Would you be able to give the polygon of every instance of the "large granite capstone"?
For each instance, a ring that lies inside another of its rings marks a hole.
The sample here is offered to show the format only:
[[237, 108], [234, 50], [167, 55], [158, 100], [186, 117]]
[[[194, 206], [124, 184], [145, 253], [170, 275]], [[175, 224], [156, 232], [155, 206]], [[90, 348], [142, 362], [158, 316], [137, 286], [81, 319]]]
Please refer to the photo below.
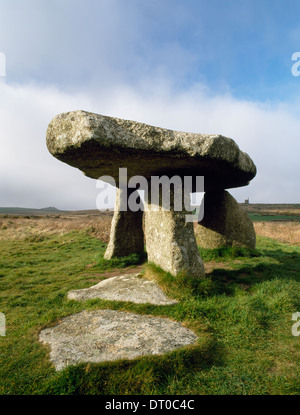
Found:
[[128, 177], [139, 175], [149, 178], [156, 175], [181, 176], [205, 176], [205, 190], [219, 188], [224, 189], [245, 186], [255, 177], [256, 168], [250, 157], [245, 153], [241, 151], [233, 139], [218, 135], [213, 135], [175, 131], [152, 126], [137, 122], [110, 117], [83, 111], [75, 111], [56, 115], [49, 125], [47, 131], [47, 146], [51, 154], [60, 160], [83, 171], [86, 176], [97, 179], [101, 176], [106, 175], [113, 177], [118, 185], [119, 173], [119, 168], [124, 167], [128, 169]]

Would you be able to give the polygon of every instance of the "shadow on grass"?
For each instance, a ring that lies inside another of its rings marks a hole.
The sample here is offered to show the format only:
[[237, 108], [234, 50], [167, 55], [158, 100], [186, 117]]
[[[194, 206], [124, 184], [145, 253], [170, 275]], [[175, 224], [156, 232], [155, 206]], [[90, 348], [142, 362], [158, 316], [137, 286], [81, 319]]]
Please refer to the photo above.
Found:
[[259, 251], [259, 262], [255, 261], [255, 262], [248, 261], [246, 265], [242, 265], [238, 270], [225, 269], [221, 267], [213, 270], [208, 275], [214, 283], [216, 291], [220, 294], [230, 295], [234, 293], [234, 284], [240, 284], [243, 288], [248, 288], [258, 283], [274, 279], [291, 279], [295, 281], [300, 281], [300, 253], [296, 252], [288, 252], [283, 249], [267, 250], [269, 249], [263, 249]]
[[256, 249], [249, 248], [243, 247], [224, 247], [212, 249], [207, 249], [198, 247], [199, 253], [203, 261], [221, 260], [222, 259], [227, 260], [241, 258], [250, 258], [257, 257], [261, 256], [261, 252]]
[[141, 253], [134, 253], [127, 256], [121, 257], [115, 257], [108, 260], [104, 259], [102, 255], [98, 258], [98, 262], [97, 263], [93, 268], [95, 269], [99, 268], [102, 270], [109, 270], [115, 268], [123, 268], [131, 266], [141, 265], [147, 261], [147, 255], [146, 251]]

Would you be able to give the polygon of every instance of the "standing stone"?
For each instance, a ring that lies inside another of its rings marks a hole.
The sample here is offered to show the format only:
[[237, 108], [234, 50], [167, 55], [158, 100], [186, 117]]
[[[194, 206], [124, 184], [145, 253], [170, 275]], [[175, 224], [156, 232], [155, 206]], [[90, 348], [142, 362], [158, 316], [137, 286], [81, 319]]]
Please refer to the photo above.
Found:
[[164, 210], [161, 203], [161, 197], [159, 205], [155, 205], [153, 201], [147, 204], [145, 211], [145, 230], [146, 248], [149, 262], [153, 262], [164, 270], [175, 276], [182, 272], [187, 272], [189, 276], [201, 278], [205, 276], [204, 266], [198, 251], [192, 222], [186, 222], [186, 215], [191, 213], [184, 208], [180, 211], [174, 210], [174, 205], [175, 197], [180, 197], [171, 190], [170, 195], [171, 202], [170, 205], [170, 210]]
[[[143, 215], [143, 211], [132, 212], [131, 210], [121, 211], [120, 207], [123, 196], [122, 195], [123, 191], [117, 188], [116, 200], [115, 204], [114, 215], [112, 220], [109, 244], [104, 255], [104, 259], [110, 259], [114, 257], [121, 257], [129, 255], [133, 253], [144, 253], [144, 238], [142, 221]], [[131, 189], [127, 189], [128, 195], [133, 192]]]
[[204, 216], [202, 220], [195, 228], [197, 244], [203, 248], [213, 249], [228, 246], [238, 246], [242, 247], [255, 248], [256, 244], [256, 236], [253, 224], [247, 213], [243, 210], [232, 196], [226, 191], [222, 190], [205, 192], [203, 201], [204, 205]]

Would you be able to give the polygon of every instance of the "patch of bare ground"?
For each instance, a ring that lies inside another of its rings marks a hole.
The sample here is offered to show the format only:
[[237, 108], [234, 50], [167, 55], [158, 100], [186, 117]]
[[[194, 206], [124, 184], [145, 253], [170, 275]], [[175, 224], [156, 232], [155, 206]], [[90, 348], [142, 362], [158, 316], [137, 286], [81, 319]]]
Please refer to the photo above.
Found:
[[[91, 277], [86, 279], [86, 281], [95, 282], [99, 282], [99, 278], [109, 278], [125, 274], [135, 274], [139, 273], [143, 271], [144, 265], [139, 265], [141, 266], [132, 267], [128, 267], [120, 269], [121, 268], [110, 270], [112, 271], [106, 271], [99, 273], [84, 273], [83, 275], [86, 277]], [[90, 264], [86, 266], [88, 267], [86, 268], [90, 268], [95, 264]]]
[[223, 262], [209, 261], [210, 262], [205, 262], [204, 265], [205, 269], [205, 273], [208, 274], [212, 273], [214, 270], [219, 269], [233, 269], [231, 265], [228, 263]]
[[23, 240], [31, 237], [35, 237], [58, 234], [62, 235], [74, 230], [83, 230], [87, 231], [93, 236], [106, 243], [108, 242], [109, 238], [112, 215], [99, 213], [99, 215], [84, 215], [77, 214], [71, 215], [57, 215], [37, 216], [9, 216], [0, 218], [0, 240]]
[[254, 222], [254, 226], [256, 234], [262, 236], [268, 237], [276, 240], [282, 242], [294, 245], [300, 245], [300, 223], [291, 221], [292, 222], [277, 222], [268, 221], [264, 222]]

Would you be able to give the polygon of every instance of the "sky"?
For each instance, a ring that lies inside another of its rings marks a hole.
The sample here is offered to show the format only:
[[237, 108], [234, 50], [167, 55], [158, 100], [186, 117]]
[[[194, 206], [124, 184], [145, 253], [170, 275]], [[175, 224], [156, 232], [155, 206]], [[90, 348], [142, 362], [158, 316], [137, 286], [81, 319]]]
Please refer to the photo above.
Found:
[[0, 206], [39, 208], [52, 206], [65, 210], [95, 209], [98, 192], [95, 180], [87, 178], [80, 171], [57, 160], [48, 152], [45, 139], [47, 127], [53, 117], [62, 112], [81, 110], [142, 122], [165, 128], [209, 134], [220, 134], [233, 138], [242, 151], [247, 152], [257, 166], [257, 175], [248, 186], [228, 190], [240, 203], [248, 198], [253, 203], [300, 203], [300, 165], [299, 161], [300, 143], [300, 2], [296, 0], [12, 0], [0, 0]]

